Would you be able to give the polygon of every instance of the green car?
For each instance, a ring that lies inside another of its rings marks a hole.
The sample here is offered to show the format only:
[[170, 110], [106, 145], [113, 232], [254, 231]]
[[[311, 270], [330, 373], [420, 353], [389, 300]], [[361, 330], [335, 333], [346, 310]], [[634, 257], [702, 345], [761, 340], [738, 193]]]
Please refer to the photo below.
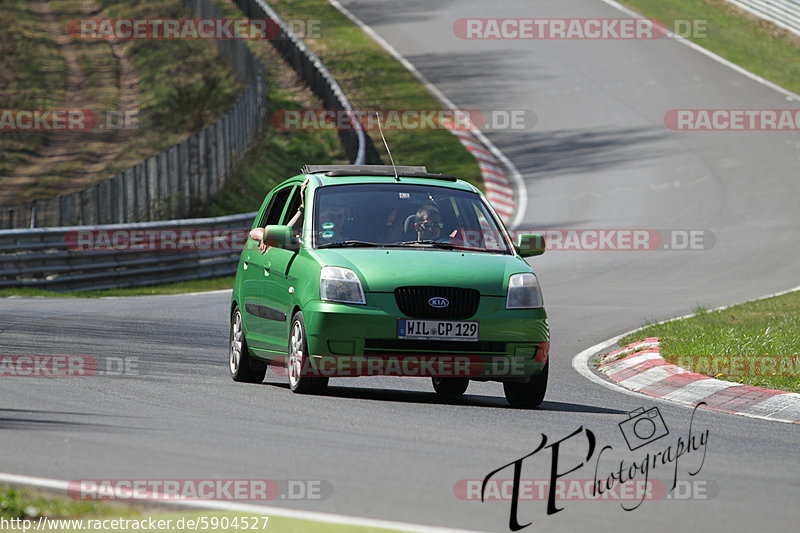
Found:
[[470, 380], [502, 382], [508, 403], [517, 407], [536, 407], [544, 400], [548, 377], [549, 329], [538, 280], [525, 259], [545, 251], [541, 235], [519, 235], [515, 244], [485, 197], [472, 185], [449, 175], [429, 173], [425, 167], [410, 167], [337, 165], [304, 167], [302, 174], [284, 181], [265, 197], [240, 257], [230, 305], [230, 370], [234, 381], [261, 383], [268, 365], [285, 368], [292, 392], [321, 393], [331, 377], [388, 375], [431, 377], [436, 393], [453, 396], [465, 393]]

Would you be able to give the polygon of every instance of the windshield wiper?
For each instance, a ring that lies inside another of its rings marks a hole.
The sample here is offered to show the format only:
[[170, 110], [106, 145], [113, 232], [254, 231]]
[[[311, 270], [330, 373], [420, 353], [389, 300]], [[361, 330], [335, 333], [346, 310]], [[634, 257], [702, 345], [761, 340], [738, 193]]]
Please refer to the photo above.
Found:
[[415, 240], [413, 241], [406, 241], [392, 244], [386, 246], [404, 246], [425, 245], [429, 245], [432, 247], [444, 249], [472, 249], [467, 247], [438, 241], [430, 240]]
[[443, 243], [439, 243], [433, 240], [415, 240], [411, 241], [405, 241], [397, 243], [393, 243], [394, 246], [407, 246], [421, 244], [427, 244], [431, 245], [440, 244], [445, 244]]
[[383, 245], [387, 247], [401, 247], [420, 245], [429, 245], [430, 247], [448, 250], [458, 250], [474, 252], [501, 253], [508, 253], [504, 250], [495, 250], [461, 245], [431, 240], [416, 240]]
[[347, 240], [347, 241], [328, 243], [321, 244], [317, 246], [318, 249], [325, 248], [355, 247], [377, 247], [382, 245], [374, 243], [356, 240]]

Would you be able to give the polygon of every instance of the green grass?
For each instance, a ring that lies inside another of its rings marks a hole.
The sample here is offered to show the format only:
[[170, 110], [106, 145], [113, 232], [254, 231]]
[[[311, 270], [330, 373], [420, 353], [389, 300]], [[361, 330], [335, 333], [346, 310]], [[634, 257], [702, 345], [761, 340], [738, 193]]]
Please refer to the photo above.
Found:
[[[125, 150], [109, 167], [108, 177], [168, 148], [223, 116], [235, 101], [241, 88], [224, 60], [218, 55], [213, 42], [204, 40], [143, 40], [131, 40], [127, 46], [139, 78], [140, 105], [139, 126]], [[177, 0], [139, 0], [135, 3], [124, 0], [99, 0], [102, 16], [112, 18], [144, 18], [149, 19], [188, 18], [187, 12]]]
[[723, 0], [621, 0], [644, 16], [664, 21], [669, 29], [675, 29], [674, 20], [695, 20], [706, 21], [705, 35], [691, 36], [692, 41], [762, 77], [796, 93], [800, 93], [800, 37], [739, 9]]
[[26, 519], [37, 519], [41, 516], [55, 517], [100, 516], [114, 514], [118, 516], [137, 516], [139, 512], [129, 507], [120, 505], [76, 500], [61, 496], [58, 496], [31, 488], [19, 487], [0, 486], [0, 517], [7, 519], [21, 518]]
[[[314, 0], [295, 2], [270, 1], [271, 5], [286, 19], [312, 19], [321, 21], [322, 40], [307, 39], [308, 43], [321, 58], [342, 86], [354, 107], [366, 109], [440, 109], [441, 105], [405, 68], [326, 2]], [[348, 163], [337, 133], [330, 131], [279, 131], [268, 125], [266, 130], [248, 150], [240, 166], [223, 189], [207, 206], [199, 208], [192, 216], [214, 216], [256, 210], [267, 192], [283, 179], [296, 175], [304, 164]], [[389, 131], [386, 135], [398, 164], [423, 164], [436, 171], [453, 173], [482, 187], [479, 169], [474, 159], [450, 133], [445, 131]], [[322, 104], [289, 69], [281, 57], [266, 43], [246, 41], [261, 61], [271, 82], [268, 89], [271, 112], [302, 109], [320, 109]], [[215, 0], [228, 18], [241, 18], [241, 13], [230, 0]], [[379, 138], [376, 146], [383, 155], [383, 146]], [[375, 81], [375, 72], [381, 72], [380, 84]]]
[[[82, 520], [79, 524], [60, 523], [61, 528], [55, 529], [56, 524], [42, 522], [42, 531], [69, 533], [89, 530], [116, 533], [147, 530], [151, 518], [158, 531], [169, 532], [200, 531], [212, 532], [247, 531], [266, 531], [270, 533], [302, 533], [307, 532], [330, 533], [379, 533], [384, 532], [389, 533], [396, 530], [303, 520], [249, 513], [204, 510], [192, 511], [173, 511], [161, 506], [150, 504], [111, 503], [74, 500], [66, 497], [35, 489], [0, 486], [0, 518], [7, 520], [22, 519], [30, 532], [34, 531], [41, 516], [49, 520]], [[0, 527], [0, 531], [22, 531], [23, 526], [18, 523], [9, 523], [9, 527]], [[110, 523], [113, 519], [134, 520], [145, 525], [138, 527], [128, 522]], [[95, 527], [95, 520], [108, 520], [107, 527]]]
[[[277, 131], [267, 123], [265, 130], [246, 151], [242, 160], [222, 190], [209, 201], [208, 205], [196, 207], [190, 216], [217, 216], [257, 210], [266, 194], [284, 179], [298, 174], [303, 164], [331, 164], [349, 162], [336, 132]], [[247, 44], [262, 64], [268, 80], [267, 95], [271, 112], [283, 110], [320, 108], [322, 104], [294, 73], [269, 43], [264, 41], [246, 40]], [[226, 18], [237, 19], [243, 18], [241, 11], [229, 0], [214, 0]]]
[[[94, 132], [81, 133], [70, 158], [38, 176], [33, 184], [7, 204], [45, 198], [85, 188], [168, 148], [221, 117], [233, 104], [241, 88], [212, 42], [200, 40], [132, 40], [124, 45], [136, 69], [139, 109], [137, 130], [118, 132], [123, 149], [100, 171], [88, 175], [85, 166], [98, 157], [87, 144], [96, 136], [109, 134]], [[28, 0], [9, 0], [12, 4], [3, 6], [4, 22], [0, 31], [0, 92], [2, 108], [19, 109], [72, 108], [65, 90], [65, 66], [58, 48], [47, 33]], [[91, 108], [104, 121], [107, 112], [117, 112], [119, 96], [119, 69], [110, 45], [105, 40], [83, 40], [74, 38], [72, 42], [80, 57], [76, 58], [84, 73], [83, 81]], [[101, 11], [94, 16], [110, 18], [187, 18], [187, 12], [177, 0], [98, 0]], [[49, 136], [47, 132], [4, 132], [0, 138], [0, 177], [26, 161], [39, 150]], [[71, 20], [84, 18], [79, 0], [49, 0], [48, 3], [59, 23], [66, 27]]]
[[[298, 174], [303, 164], [318, 164], [349, 163], [336, 134], [315, 132], [290, 132], [276, 131], [269, 127], [266, 133], [258, 137], [247, 151], [240, 166], [223, 189], [210, 201], [209, 205], [199, 209], [195, 216], [218, 216], [258, 210], [266, 194], [279, 183], [285, 179]], [[271, 90], [270, 101], [274, 109], [281, 109], [288, 103], [294, 102], [294, 98], [284, 89]]]
[[202, 292], [229, 289], [233, 287], [234, 275], [216, 278], [202, 279], [142, 287], [88, 291], [58, 292], [34, 288], [16, 288], [0, 289], [0, 297], [44, 297], [77, 298], [120, 297], [135, 296], [144, 296], [170, 294], [179, 294], [193, 292]]
[[660, 337], [662, 356], [669, 361], [710, 376], [757, 386], [800, 393], [800, 377], [797, 366], [800, 354], [800, 291], [789, 294], [737, 305], [720, 311], [709, 311], [699, 308], [695, 317], [650, 326], [619, 341], [622, 346], [650, 337]]
[[[3, 0], [3, 22], [0, 26], [0, 100], [0, 109], [44, 109], [56, 107], [64, 97], [65, 67], [56, 45], [41, 24], [29, 0]], [[42, 132], [17, 132], [5, 131], [0, 134], [0, 177], [35, 153], [48, 135]]]
[[[338, 81], [355, 109], [441, 109], [442, 105], [412, 74], [359, 28], [324, 0], [270, 0], [270, 4], [284, 19], [319, 20], [321, 39], [305, 39], [311, 49], [316, 53]], [[483, 187], [477, 162], [452, 134], [444, 130], [402, 130], [385, 132], [396, 163], [404, 165], [427, 165], [431, 171], [450, 173]], [[378, 131], [370, 133], [382, 158], [389, 164]]]
[[268, 529], [269, 533], [303, 533], [307, 532], [324, 533], [348, 533], [352, 532], [357, 533], [388, 533], [398, 531], [398, 530], [359, 526], [347, 524], [333, 524], [315, 521], [294, 519], [279, 517], [270, 517]]

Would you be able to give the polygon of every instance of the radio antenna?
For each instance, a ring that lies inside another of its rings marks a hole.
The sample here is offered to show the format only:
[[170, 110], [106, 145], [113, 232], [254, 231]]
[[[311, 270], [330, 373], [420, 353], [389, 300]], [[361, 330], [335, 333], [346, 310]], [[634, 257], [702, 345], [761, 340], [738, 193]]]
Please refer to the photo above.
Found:
[[385, 147], [388, 154], [394, 171], [395, 177], [395, 181], [399, 182], [400, 181], [396, 167], [390, 150], [387, 142], [383, 133], [381, 123], [380, 112], [376, 112], [376, 115], [378, 123], [379, 131]]

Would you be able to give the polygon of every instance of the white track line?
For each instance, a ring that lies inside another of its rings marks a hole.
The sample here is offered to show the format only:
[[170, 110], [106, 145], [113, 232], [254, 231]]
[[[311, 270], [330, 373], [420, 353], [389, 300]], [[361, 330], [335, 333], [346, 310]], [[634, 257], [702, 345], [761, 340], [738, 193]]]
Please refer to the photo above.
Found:
[[219, 290], [200, 291], [184, 293], [176, 293], [148, 294], [125, 296], [113, 296], [91, 297], [87, 297], [87, 299], [113, 300], [120, 299], [142, 298], [147, 297], [147, 298], [154, 297], [169, 296], [173, 297], [180, 296], [187, 296], [210, 295], [226, 293], [231, 293], [233, 289], [217, 289]]
[[[374, 30], [354, 15], [337, 0], [328, 0], [330, 4], [355, 24], [388, 52], [406, 68], [433, 94], [444, 104], [452, 110], [460, 109], [432, 83], [412, 64]], [[518, 193], [517, 198], [517, 208], [513, 219], [510, 224], [511, 229], [517, 227], [527, 212], [527, 188], [518, 169], [510, 159], [498, 148], [477, 128], [473, 128], [469, 131], [482, 142], [491, 152], [507, 169]]]
[[[293, 519], [315, 521], [336, 524], [366, 527], [378, 529], [389, 529], [425, 533], [474, 533], [467, 530], [421, 525], [385, 520], [356, 517], [330, 513], [296, 510], [274, 507], [223, 501], [160, 501], [136, 500], [136, 503], [154, 503], [180, 507], [190, 507], [199, 509], [220, 510], [253, 513], [276, 516]], [[0, 473], [0, 482], [29, 486], [66, 492], [69, 485], [68, 481], [4, 473]]]

